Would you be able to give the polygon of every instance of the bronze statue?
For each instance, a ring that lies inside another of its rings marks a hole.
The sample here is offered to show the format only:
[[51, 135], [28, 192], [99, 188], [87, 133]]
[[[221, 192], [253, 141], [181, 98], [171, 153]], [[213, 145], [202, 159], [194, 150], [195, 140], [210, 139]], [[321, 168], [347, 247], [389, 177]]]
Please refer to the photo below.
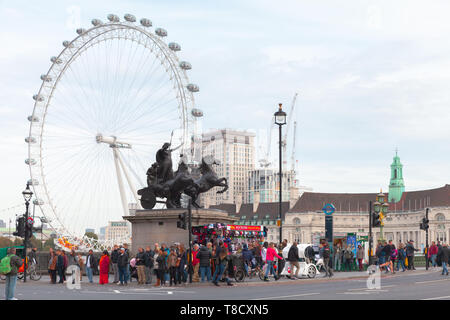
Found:
[[[179, 148], [169, 149], [171, 143], [166, 143], [156, 152], [156, 161], [147, 171], [147, 182], [148, 186], [138, 191], [142, 207], [146, 209], [153, 209], [157, 202], [165, 203], [167, 208], [181, 208], [181, 198], [183, 193], [191, 197], [193, 206], [200, 208], [196, 201], [200, 193], [204, 193], [217, 185], [224, 188], [216, 193], [222, 193], [226, 191], [228, 187], [226, 178], [218, 178], [211, 166], [218, 163], [212, 160], [210, 166], [203, 158], [199, 170], [201, 174], [199, 179], [194, 180], [190, 172], [188, 167], [184, 161], [181, 161], [176, 172], [173, 172], [172, 165], [171, 152]], [[166, 198], [166, 201], [157, 201], [156, 198]]]

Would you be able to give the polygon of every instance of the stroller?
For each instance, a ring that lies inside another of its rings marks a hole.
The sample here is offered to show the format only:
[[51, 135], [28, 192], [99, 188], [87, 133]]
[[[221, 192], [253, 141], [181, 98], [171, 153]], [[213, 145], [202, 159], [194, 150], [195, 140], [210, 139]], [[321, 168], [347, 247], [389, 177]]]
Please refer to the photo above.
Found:
[[129, 281], [132, 282], [132, 280], [134, 277], [137, 281], [138, 279], [138, 275], [136, 265], [135, 258], [134, 258], [130, 260], [130, 277]]

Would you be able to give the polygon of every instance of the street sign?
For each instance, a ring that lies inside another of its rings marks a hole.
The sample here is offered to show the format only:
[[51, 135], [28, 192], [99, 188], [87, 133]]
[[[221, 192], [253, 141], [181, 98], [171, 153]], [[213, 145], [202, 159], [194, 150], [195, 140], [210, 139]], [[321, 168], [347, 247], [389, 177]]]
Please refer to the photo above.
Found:
[[322, 209], [323, 212], [327, 215], [332, 215], [335, 211], [335, 206], [329, 203], [325, 205]]
[[328, 203], [322, 209], [322, 210], [325, 214], [325, 237], [328, 242], [331, 243], [333, 242], [333, 213], [335, 212], [335, 208], [332, 204]]

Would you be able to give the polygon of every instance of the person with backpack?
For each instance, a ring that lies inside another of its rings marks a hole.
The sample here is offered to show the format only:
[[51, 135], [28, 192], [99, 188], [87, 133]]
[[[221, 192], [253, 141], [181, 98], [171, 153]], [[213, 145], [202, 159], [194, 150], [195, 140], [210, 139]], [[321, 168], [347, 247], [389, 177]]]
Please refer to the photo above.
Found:
[[6, 275], [5, 292], [5, 300], [18, 300], [14, 296], [16, 286], [17, 282], [17, 272], [19, 268], [23, 265], [23, 260], [16, 255], [16, 248], [9, 248], [7, 256], [2, 259], [0, 263], [0, 273]]
[[344, 262], [345, 270], [351, 271], [352, 268], [353, 256], [354, 255], [352, 250], [351, 247], [352, 246], [347, 246], [347, 247], [344, 252]]
[[319, 251], [319, 255], [323, 260], [323, 266], [325, 270], [325, 277], [329, 276], [330, 277], [334, 276], [333, 275], [333, 273], [330, 267], [331, 251], [331, 250], [327, 241], [323, 241], [322, 244], [322, 245]]

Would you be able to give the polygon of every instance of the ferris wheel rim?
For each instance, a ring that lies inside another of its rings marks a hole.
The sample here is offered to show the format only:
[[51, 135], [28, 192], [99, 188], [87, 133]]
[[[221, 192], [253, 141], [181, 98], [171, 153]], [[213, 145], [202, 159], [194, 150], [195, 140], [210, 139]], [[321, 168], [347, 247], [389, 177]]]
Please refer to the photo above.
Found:
[[[186, 72], [187, 69], [181, 68], [180, 62], [177, 55], [170, 49], [168, 45], [157, 36], [142, 28], [131, 23], [114, 21], [116, 22], [95, 25], [89, 29], [82, 32], [70, 42], [65, 42], [63, 50], [55, 58], [45, 76], [39, 89], [31, 117], [33, 121], [38, 107], [44, 108], [43, 116], [38, 125], [31, 120], [28, 133], [28, 137], [33, 137], [33, 129], [37, 128], [39, 135], [39, 163], [37, 166], [30, 161], [28, 164], [31, 180], [40, 178], [41, 191], [35, 184], [31, 184], [36, 196], [42, 196], [45, 200], [52, 214], [58, 220], [47, 224], [57, 233], [63, 232], [73, 236], [69, 230], [60, 219], [59, 211], [54, 205], [45, 180], [45, 171], [42, 160], [43, 155], [42, 148], [43, 134], [45, 126], [45, 118], [54, 93], [58, 85], [61, 78], [63, 78], [67, 69], [79, 56], [83, 50], [89, 50], [89, 45], [95, 45], [95, 40], [103, 34], [108, 34], [120, 30], [132, 30], [135, 34], [144, 35], [146, 40], [152, 41], [163, 55], [161, 58], [161, 64], [163, 64], [163, 60], [169, 63], [170, 68], [166, 69], [166, 74], [174, 74], [173, 81], [176, 85], [177, 97], [181, 103], [179, 103], [179, 107], [182, 112], [183, 134], [183, 143], [187, 144], [189, 140], [187, 134], [189, 122], [188, 118], [189, 114], [189, 109], [194, 109], [194, 98], [191, 90], [186, 90], [187, 86], [190, 85]], [[40, 96], [45, 91], [46, 81], [55, 69], [58, 76], [51, 83], [48, 89], [50, 93], [47, 97], [44, 97], [45, 102], [41, 105]], [[68, 60], [63, 62], [64, 67], [58, 71], [57, 67], [66, 52], [70, 52]], [[50, 213], [46, 213], [38, 199], [38, 206], [44, 216], [49, 219]], [[82, 44], [76, 51], [72, 54], [73, 45], [80, 39]], [[32, 159], [32, 152], [33, 146], [30, 142], [28, 145], [28, 159]], [[142, 45], [144, 43], [130, 37], [127, 40], [135, 41]], [[120, 35], [116, 36], [112, 35], [109, 39], [121, 39]]]

